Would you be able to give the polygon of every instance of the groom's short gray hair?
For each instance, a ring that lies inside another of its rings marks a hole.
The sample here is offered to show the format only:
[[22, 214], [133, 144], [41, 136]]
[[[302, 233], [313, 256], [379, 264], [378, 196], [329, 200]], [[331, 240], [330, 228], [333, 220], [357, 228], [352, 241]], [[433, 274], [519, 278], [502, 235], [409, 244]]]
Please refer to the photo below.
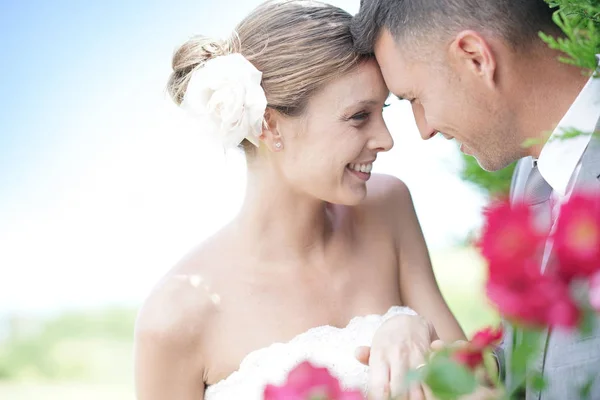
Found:
[[359, 13], [353, 18], [352, 31], [356, 49], [362, 53], [373, 53], [374, 44], [382, 29], [388, 29], [396, 40], [425, 38], [433, 34], [454, 34], [466, 29], [472, 29], [481, 32], [487, 32], [501, 37], [513, 48], [525, 48], [539, 39], [538, 32], [542, 31], [554, 34], [560, 33], [552, 18], [553, 9], [543, 0], [361, 0]]

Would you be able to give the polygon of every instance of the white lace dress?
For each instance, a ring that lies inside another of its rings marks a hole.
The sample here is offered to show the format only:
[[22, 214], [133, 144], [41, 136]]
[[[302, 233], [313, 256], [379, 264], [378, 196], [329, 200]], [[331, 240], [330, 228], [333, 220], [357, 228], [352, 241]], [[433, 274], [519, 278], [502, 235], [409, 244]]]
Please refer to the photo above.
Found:
[[209, 386], [205, 392], [205, 400], [229, 400], [233, 399], [254, 400], [262, 400], [264, 387], [269, 383], [278, 385], [284, 382], [288, 372], [301, 362], [307, 360], [318, 366], [327, 367], [333, 375], [337, 377], [345, 388], [359, 389], [366, 395], [368, 376], [367, 368], [358, 362], [354, 357], [356, 346], [370, 345], [375, 332], [383, 322], [393, 316], [401, 314], [416, 314], [410, 308], [393, 306], [383, 315], [370, 315], [353, 318], [345, 328], [338, 328], [330, 326], [319, 326], [300, 334], [287, 343], [275, 343], [269, 346], [249, 353], [242, 361], [238, 370], [225, 379]]

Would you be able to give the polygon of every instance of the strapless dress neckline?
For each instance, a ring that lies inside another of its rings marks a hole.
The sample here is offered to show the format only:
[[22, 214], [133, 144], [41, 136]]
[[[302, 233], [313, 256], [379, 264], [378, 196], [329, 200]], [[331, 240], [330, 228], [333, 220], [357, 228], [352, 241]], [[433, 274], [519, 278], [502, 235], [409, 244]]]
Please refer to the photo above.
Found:
[[327, 367], [333, 375], [337, 377], [344, 388], [361, 390], [366, 396], [368, 380], [368, 368], [357, 361], [353, 355], [357, 346], [369, 346], [376, 331], [383, 322], [394, 316], [404, 314], [417, 315], [411, 308], [393, 305], [385, 314], [372, 314], [354, 317], [345, 327], [340, 328], [329, 325], [317, 326], [299, 334], [287, 342], [279, 342], [253, 351], [244, 357], [237, 371], [220, 381], [207, 387], [204, 396], [205, 400], [226, 400], [235, 399], [262, 400], [264, 387], [268, 384], [280, 385], [284, 382], [288, 372], [301, 362], [307, 360], [317, 366]]

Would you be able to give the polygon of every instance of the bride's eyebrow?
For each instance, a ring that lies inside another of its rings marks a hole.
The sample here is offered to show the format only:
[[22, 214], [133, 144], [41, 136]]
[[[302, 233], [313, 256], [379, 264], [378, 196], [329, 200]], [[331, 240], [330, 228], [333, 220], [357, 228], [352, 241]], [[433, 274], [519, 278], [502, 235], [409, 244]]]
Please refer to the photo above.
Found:
[[359, 101], [348, 104], [347, 105], [343, 107], [343, 109], [345, 113], [350, 112], [359, 107], [376, 107], [380, 105], [381, 104], [381, 100], [373, 99], [364, 99]]
[[374, 106], [378, 104], [379, 102], [373, 99], [368, 99], [370, 100], [362, 100], [357, 103], [358, 105], [367, 106]]

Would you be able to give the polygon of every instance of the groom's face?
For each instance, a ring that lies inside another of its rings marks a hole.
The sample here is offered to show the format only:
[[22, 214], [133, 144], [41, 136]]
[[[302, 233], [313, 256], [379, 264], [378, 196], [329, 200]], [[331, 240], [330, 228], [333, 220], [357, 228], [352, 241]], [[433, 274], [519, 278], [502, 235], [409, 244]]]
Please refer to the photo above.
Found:
[[[475, 157], [485, 170], [497, 170], [505, 167], [517, 158], [508, 144], [514, 131], [514, 122], [510, 112], [509, 104], [488, 87], [479, 73], [462, 61], [448, 56], [446, 49], [432, 47], [431, 49], [418, 48], [420, 55], [416, 55], [415, 46], [404, 46], [398, 43], [388, 31], [384, 30], [375, 44], [375, 54], [387, 86], [391, 92], [400, 98], [410, 101], [417, 126], [423, 139], [427, 140], [439, 133], [448, 139], [454, 139], [460, 143], [461, 151]], [[425, 50], [430, 52], [429, 56], [422, 55]]]

